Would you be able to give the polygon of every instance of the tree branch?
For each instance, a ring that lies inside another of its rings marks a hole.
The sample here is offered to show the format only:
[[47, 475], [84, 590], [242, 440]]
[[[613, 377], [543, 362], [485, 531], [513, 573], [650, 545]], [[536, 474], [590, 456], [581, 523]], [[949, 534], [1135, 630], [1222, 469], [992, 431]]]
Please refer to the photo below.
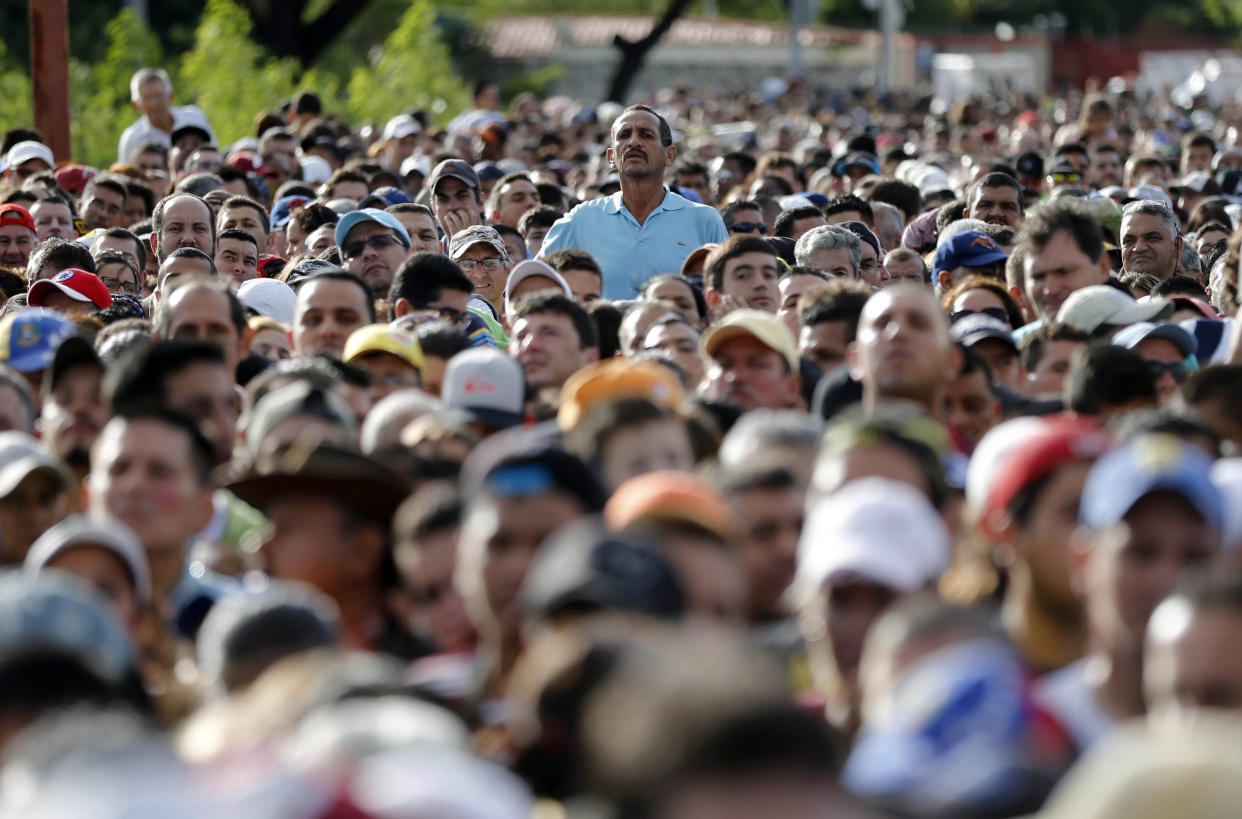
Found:
[[614, 38], [613, 44], [621, 53], [621, 59], [613, 76], [606, 99], [623, 103], [629, 86], [640, 69], [648, 53], [671, 28], [674, 23], [684, 14], [690, 5], [691, 0], [671, 0], [660, 20], [642, 40], [631, 41], [618, 34]]

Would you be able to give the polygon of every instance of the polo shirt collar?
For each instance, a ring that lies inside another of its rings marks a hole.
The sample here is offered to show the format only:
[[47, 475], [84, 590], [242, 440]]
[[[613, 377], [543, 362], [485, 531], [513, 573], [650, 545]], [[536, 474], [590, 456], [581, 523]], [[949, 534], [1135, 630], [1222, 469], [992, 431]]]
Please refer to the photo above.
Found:
[[[666, 210], [678, 210], [683, 209], [689, 201], [675, 194], [666, 187], [665, 189], [666, 195], [655, 211]], [[611, 214], [619, 214], [623, 207], [622, 191], [618, 191], [609, 197], [604, 207], [605, 212]]]

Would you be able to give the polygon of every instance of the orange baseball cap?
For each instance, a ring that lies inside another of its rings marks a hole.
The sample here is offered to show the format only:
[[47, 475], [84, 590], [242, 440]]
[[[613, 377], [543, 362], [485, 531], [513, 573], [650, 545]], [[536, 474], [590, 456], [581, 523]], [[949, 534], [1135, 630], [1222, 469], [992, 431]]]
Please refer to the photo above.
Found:
[[685, 390], [676, 376], [667, 366], [651, 361], [629, 362], [623, 359], [611, 358], [580, 370], [570, 377], [562, 387], [560, 407], [557, 419], [561, 429], [567, 431], [574, 428], [591, 408], [605, 401], [626, 397], [645, 398], [657, 405], [678, 411], [685, 398]]
[[658, 523], [689, 523], [700, 527], [726, 540], [733, 540], [740, 531], [739, 523], [727, 500], [722, 494], [693, 474], [675, 471], [658, 471], [628, 479], [616, 489], [604, 509], [604, 520], [610, 528], [620, 531], [634, 524], [646, 521]]

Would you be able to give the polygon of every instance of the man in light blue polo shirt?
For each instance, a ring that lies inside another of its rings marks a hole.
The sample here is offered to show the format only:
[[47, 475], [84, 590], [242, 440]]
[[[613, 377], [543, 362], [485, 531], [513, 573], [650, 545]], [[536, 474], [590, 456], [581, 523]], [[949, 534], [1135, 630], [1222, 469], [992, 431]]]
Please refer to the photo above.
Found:
[[677, 273], [690, 253], [705, 243], [724, 241], [729, 236], [719, 213], [711, 207], [693, 203], [664, 188], [664, 172], [678, 156], [668, 121], [647, 106], [635, 105], [625, 109], [612, 126], [612, 141], [606, 156], [619, 175], [622, 189], [611, 196], [582, 203], [555, 223], [548, 232], [540, 252], [541, 258], [561, 249], [576, 247], [591, 253], [603, 271], [603, 297], [610, 299], [636, 298], [644, 281], [663, 273]]

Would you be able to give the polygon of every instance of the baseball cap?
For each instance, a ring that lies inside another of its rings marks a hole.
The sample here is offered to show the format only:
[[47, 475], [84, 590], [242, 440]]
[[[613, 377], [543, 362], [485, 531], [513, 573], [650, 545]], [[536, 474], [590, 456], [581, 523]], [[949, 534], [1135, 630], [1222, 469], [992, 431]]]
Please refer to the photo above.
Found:
[[18, 226], [25, 227], [34, 233], [35, 227], [33, 217], [25, 207], [12, 203], [0, 205], [0, 227], [7, 226]]
[[1019, 177], [1023, 179], [1032, 178], [1038, 179], [1044, 175], [1044, 163], [1042, 158], [1038, 153], [1028, 152], [1018, 156], [1015, 161], [1015, 167]]
[[406, 158], [402, 163], [400, 169], [400, 175], [403, 177], [415, 172], [419, 173], [426, 177], [431, 170], [430, 161], [427, 156], [421, 154], [417, 154]]
[[1047, 175], [1062, 178], [1054, 180], [1059, 183], [1074, 183], [1081, 182], [1082, 176], [1081, 171], [1071, 162], [1066, 158], [1063, 157], [1055, 160], [1047, 170]]
[[298, 381], [277, 388], [268, 393], [256, 403], [251, 412], [249, 422], [246, 426], [246, 444], [252, 453], [257, 453], [266, 435], [280, 423], [290, 418], [304, 416], [321, 418], [340, 426], [353, 435], [356, 428], [355, 415], [346, 400], [337, 392], [318, 388], [305, 381]]
[[652, 361], [629, 361], [619, 358], [610, 358], [578, 370], [563, 384], [557, 421], [562, 430], [572, 430], [591, 408], [603, 402], [625, 397], [644, 398], [659, 406], [679, 411], [686, 394], [682, 384], [668, 367]]
[[506, 312], [511, 314], [513, 310], [511, 295], [520, 283], [531, 277], [543, 277], [555, 282], [566, 297], [572, 299], [574, 295], [568, 284], [560, 273], [545, 262], [534, 259], [528, 259], [520, 262], [513, 267], [507, 280], [504, 293]]
[[81, 515], [71, 515], [48, 529], [34, 543], [25, 557], [24, 570], [29, 575], [37, 575], [59, 554], [79, 546], [97, 546], [114, 554], [126, 567], [134, 584], [136, 598], [140, 604], [151, 600], [151, 583], [149, 567], [143, 546], [137, 536], [128, 526], [116, 519], [96, 519]]
[[588, 513], [599, 513], [603, 508], [608, 495], [593, 472], [579, 457], [565, 451], [531, 429], [525, 428], [518, 430], [507, 430], [485, 440], [472, 453], [463, 466], [462, 482], [467, 498], [485, 492], [493, 496], [505, 498], [522, 497], [553, 491], [563, 492], [577, 499]]
[[1037, 421], [1039, 426], [1019, 445], [1007, 454], [996, 468], [980, 522], [984, 532], [996, 538], [1004, 527], [1010, 506], [1020, 493], [1039, 480], [1069, 462], [1094, 461], [1111, 448], [1111, 435], [1092, 420], [1063, 416], [1054, 419]]
[[834, 175], [844, 177], [848, 172], [852, 167], [862, 169], [871, 174], [881, 174], [878, 158], [869, 153], [858, 151], [849, 154], [836, 162], [833, 167]]
[[394, 205], [411, 203], [410, 197], [400, 190], [392, 186], [382, 186], [377, 188], [359, 202], [359, 208], [377, 207], [382, 210]]
[[1123, 326], [1142, 321], [1158, 321], [1168, 317], [1172, 313], [1173, 305], [1165, 300], [1152, 300], [1148, 302], [1139, 302], [1117, 289], [1107, 285], [1093, 285], [1081, 288], [1070, 294], [1057, 313], [1056, 321], [1091, 334], [1105, 325]]
[[444, 179], [450, 177], [458, 179], [476, 192], [481, 194], [481, 184], [479, 176], [471, 165], [463, 160], [457, 159], [446, 159], [436, 165], [426, 183], [427, 190], [434, 195], [437, 184]]
[[0, 433], [0, 498], [9, 496], [25, 478], [36, 472], [45, 474], [54, 480], [62, 492], [74, 485], [65, 466], [38, 441], [24, 432], [5, 431]]
[[1103, 230], [1106, 243], [1115, 245], [1118, 240], [1123, 213], [1121, 206], [1113, 199], [1097, 191], [1078, 200], [1084, 210], [1098, 222]]
[[520, 593], [525, 613], [531, 621], [539, 621], [559, 613], [610, 610], [638, 612], [664, 618], [677, 618], [685, 611], [685, 597], [674, 571], [655, 545], [636, 533], [610, 531], [594, 518], [572, 522], [556, 531], [539, 548], [524, 579]]
[[1038, 416], [1020, 415], [1004, 421], [990, 429], [980, 440], [969, 458], [965, 486], [965, 504], [964, 515], [973, 520], [979, 520], [986, 513], [986, 505], [997, 475], [1012, 453], [1044, 429], [1045, 420]]
[[697, 263], [703, 260], [714, 250], [719, 247], [719, 243], [712, 242], [703, 245], [697, 248], [690, 253], [683, 262], [680, 270], [680, 274], [683, 278], [688, 277], [690, 269]]
[[291, 217], [292, 211], [310, 202], [310, 198], [298, 195], [290, 195], [278, 199], [271, 210], [270, 223], [273, 231], [284, 229]]
[[809, 511], [799, 544], [795, 585], [806, 594], [814, 593], [825, 584], [836, 584], [859, 580], [878, 584], [902, 592], [913, 592], [933, 582], [949, 566], [950, 538], [942, 518], [923, 494], [909, 484], [885, 478], [869, 477], [852, 481], [816, 502]]
[[58, 187], [75, 196], [79, 196], [93, 177], [97, 175], [97, 170], [91, 167], [79, 164], [70, 164], [57, 169], [54, 173]]
[[604, 519], [610, 528], [618, 531], [646, 521], [657, 523], [690, 523], [716, 535], [723, 540], [730, 541], [739, 534], [740, 524], [727, 499], [718, 491], [693, 474], [685, 472], [667, 470], [647, 473], [629, 479], [617, 487], [604, 509]]
[[751, 336], [784, 357], [792, 372], [799, 372], [799, 354], [793, 337], [786, 325], [774, 314], [748, 308], [743, 308], [731, 312], [702, 337], [701, 347], [705, 355], [712, 356], [719, 347], [728, 340], [742, 336]]
[[423, 357], [421, 348], [416, 338], [401, 331], [392, 328], [387, 324], [371, 324], [357, 329], [347, 338], [342, 357], [342, 361], [349, 362], [369, 353], [380, 352], [392, 354], [403, 360], [421, 373], [423, 368]]
[[259, 277], [266, 278], [275, 278], [283, 269], [287, 263], [286, 259], [273, 254], [259, 253], [257, 263], [257, 268]]
[[297, 303], [298, 297], [291, 287], [276, 278], [253, 278], [244, 282], [237, 289], [237, 297], [241, 302], [243, 307], [248, 307], [262, 316], [266, 316], [284, 324], [293, 325], [293, 306]]
[[411, 115], [401, 114], [391, 118], [386, 124], [382, 133], [382, 140], [402, 139], [408, 136], [421, 134], [423, 129], [421, 123]]
[[525, 382], [523, 370], [517, 361], [506, 354], [490, 347], [479, 347], [463, 351], [452, 357], [445, 368], [441, 391], [441, 398], [446, 408], [461, 411], [469, 421], [499, 428], [520, 425], [524, 419]]
[[112, 297], [106, 286], [95, 274], [76, 268], [68, 268], [58, 273], [50, 279], [43, 279], [35, 282], [30, 288], [28, 294], [28, 304], [32, 307], [40, 307], [50, 292], [57, 290], [77, 302], [90, 303], [101, 310], [111, 306]]
[[271, 168], [264, 164], [260, 155], [255, 150], [239, 150], [227, 159], [225, 164], [243, 171], [256, 173], [264, 177], [271, 172]]
[[1017, 347], [1013, 340], [1012, 333], [1008, 325], [992, 316], [981, 313], [973, 313], [960, 318], [951, 325], [950, 334], [953, 341], [968, 348], [988, 339], [1000, 341], [1016, 353]]
[[72, 335], [59, 344], [42, 380], [41, 388], [45, 397], [55, 388], [57, 382], [66, 372], [75, 367], [85, 365], [94, 366], [102, 370], [106, 368], [91, 342], [79, 335]]
[[50, 168], [54, 168], [55, 162], [52, 150], [46, 144], [33, 140], [26, 140], [14, 144], [10, 149], [6, 158], [8, 168], [13, 169], [30, 160], [37, 159], [44, 161]]
[[7, 315], [0, 319], [0, 361], [22, 372], [32, 372], [42, 370], [51, 364], [56, 350], [65, 339], [77, 333], [77, 328], [68, 318], [55, 311], [42, 308], [31, 308]]
[[500, 253], [503, 258], [508, 259], [508, 252], [500, 235], [494, 228], [484, 225], [474, 225], [460, 231], [452, 236], [449, 247], [449, 257], [455, 262], [475, 244], [480, 243], [488, 244]]
[[186, 106], [176, 110], [174, 128], [170, 133], [170, 141], [175, 145], [179, 138], [188, 133], [197, 133], [205, 138], [208, 144], [215, 144], [216, 138], [205, 113], [194, 106]]
[[1007, 259], [1008, 255], [992, 238], [982, 231], [970, 230], [953, 236], [937, 248], [933, 263], [933, 273], [949, 272], [959, 267], [979, 267]]
[[878, 237], [862, 222], [852, 220], [840, 224], [840, 226], [854, 233], [861, 241], [866, 243], [871, 246], [878, 256], [882, 257], [883, 253], [880, 247]]
[[1171, 435], [1154, 434], [1141, 436], [1103, 456], [1095, 464], [1088, 475], [1082, 495], [1079, 516], [1080, 523], [1093, 530], [1103, 529], [1121, 521], [1142, 498], [1155, 491], [1173, 491], [1186, 499], [1207, 523], [1219, 529], [1224, 521], [1221, 494], [1210, 478], [1212, 460], [1199, 449]]
[[487, 160], [474, 163], [473, 168], [481, 181], [497, 181], [505, 176], [505, 171], [498, 166], [494, 161]]
[[1202, 195], [1217, 195], [1221, 194], [1221, 188], [1214, 178], [1207, 171], [1194, 171], [1187, 174], [1180, 179], [1173, 182], [1169, 185], [1169, 191], [1183, 190]]
[[1167, 193], [1159, 187], [1152, 185], [1141, 185], [1128, 189], [1125, 199], [1126, 203], [1143, 200], [1151, 200], [1160, 201], [1168, 204], [1172, 204], [1170, 199]]
[[373, 208], [361, 208], [347, 213], [337, 222], [334, 233], [334, 238], [337, 245], [343, 247], [346, 238], [351, 230], [358, 225], [365, 222], [374, 222], [395, 232], [401, 237], [408, 249], [410, 242], [410, 238], [406, 229], [395, 216], [381, 209]]
[[1134, 348], [1144, 341], [1150, 339], [1160, 339], [1167, 340], [1175, 346], [1184, 359], [1196, 354], [1198, 346], [1196, 338], [1177, 323], [1163, 323], [1155, 324], [1145, 321], [1129, 325], [1112, 336], [1112, 344], [1130, 349]]
[[302, 172], [302, 181], [308, 185], [314, 185], [326, 181], [332, 175], [332, 167], [325, 158], [315, 155], [300, 156], [299, 162]]

